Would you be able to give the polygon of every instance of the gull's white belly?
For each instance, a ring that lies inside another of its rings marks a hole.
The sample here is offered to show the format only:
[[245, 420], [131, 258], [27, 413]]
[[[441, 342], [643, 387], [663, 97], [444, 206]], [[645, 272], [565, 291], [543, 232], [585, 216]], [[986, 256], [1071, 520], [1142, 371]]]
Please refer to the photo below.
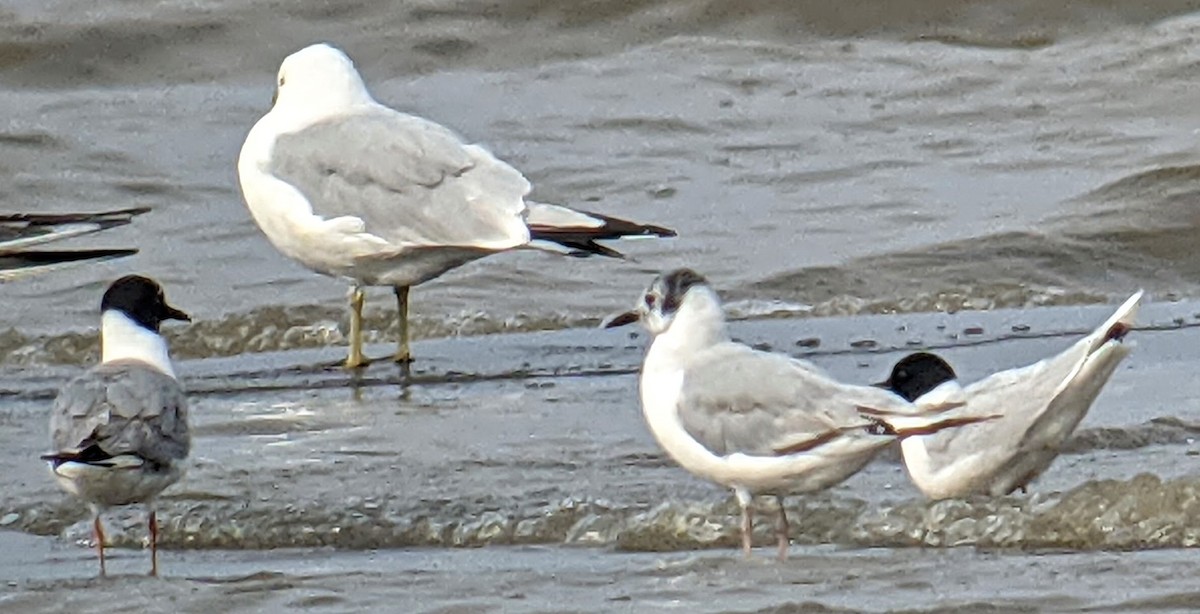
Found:
[[651, 432], [661, 447], [686, 470], [698, 476], [730, 488], [740, 488], [759, 493], [799, 493], [820, 491], [839, 483], [859, 470], [874, 457], [875, 453], [891, 441], [890, 437], [847, 437], [805, 453], [781, 456], [755, 456], [738, 453], [723, 455], [716, 454], [691, 437], [679, 419], [678, 403], [683, 381], [683, 369], [657, 369], [649, 356], [641, 380], [641, 393], [644, 417]]
[[85, 463], [65, 462], [53, 470], [57, 481], [64, 490], [89, 502], [103, 507], [127, 505], [144, 502], [154, 498], [164, 489], [179, 480], [184, 471], [176, 465], [159, 471], [146, 470], [142, 467], [102, 467]]

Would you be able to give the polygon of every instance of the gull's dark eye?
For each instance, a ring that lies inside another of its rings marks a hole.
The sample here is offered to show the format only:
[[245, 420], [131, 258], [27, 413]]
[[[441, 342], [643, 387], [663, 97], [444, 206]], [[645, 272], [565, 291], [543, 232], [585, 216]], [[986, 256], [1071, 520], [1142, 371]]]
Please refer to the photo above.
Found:
[[650, 308], [654, 308], [656, 304], [657, 300], [656, 296], [652, 294], [646, 294], [644, 298], [645, 305]]
[[280, 76], [279, 79], [279, 86], [282, 87], [285, 83], [285, 78], [282, 76]]

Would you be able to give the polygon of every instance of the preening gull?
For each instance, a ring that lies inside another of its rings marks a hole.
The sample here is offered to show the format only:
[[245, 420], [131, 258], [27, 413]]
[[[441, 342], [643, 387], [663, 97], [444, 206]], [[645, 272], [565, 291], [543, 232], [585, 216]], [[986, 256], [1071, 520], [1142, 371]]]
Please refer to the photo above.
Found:
[[107, 507], [146, 503], [152, 563], [150, 575], [157, 575], [157, 519], [153, 500], [164, 489], [180, 479], [190, 447], [186, 397], [172, 367], [165, 340], [158, 333], [164, 320], [191, 320], [187, 314], [167, 304], [161, 285], [150, 279], [133, 275], [116, 280], [107, 290], [101, 302], [101, 363], [66, 384], [55, 400], [50, 417], [51, 437], [55, 452], [41, 457], [50, 462], [55, 477], [61, 488], [83, 500], [91, 507], [101, 575], [106, 574], [103, 526], [99, 515]]
[[526, 201], [531, 186], [522, 174], [478, 145], [468, 144], [439, 124], [383, 106], [373, 99], [350, 59], [343, 52], [327, 44], [315, 44], [288, 56], [279, 69], [274, 107], [249, 131], [237, 164], [243, 197], [256, 223], [279, 251], [317, 272], [352, 281], [349, 367], [363, 366], [361, 313], [365, 286], [392, 286], [399, 308], [400, 337], [395, 361], [409, 362], [408, 289], [466, 263], [497, 252], [529, 247], [580, 255], [620, 256], [595, 241], [630, 236], [674, 236], [671, 230], [558, 206]]
[[653, 337], [640, 373], [640, 392], [643, 415], [655, 439], [674, 460], [691, 473], [732, 489], [742, 508], [742, 546], [746, 556], [751, 552], [752, 499], [755, 494], [774, 494], [779, 500], [779, 514], [776, 526], [779, 558], [786, 558], [789, 536], [783, 496], [825, 490], [852, 476], [895, 439], [931, 433], [988, 418], [962, 418], [957, 412], [962, 403], [953, 400], [912, 404], [886, 389], [839, 383], [812, 364], [788, 356], [755, 350], [730, 339], [719, 299], [705, 279], [690, 269], [678, 269], [656, 277], [633, 310], [609, 318], [603, 325], [613, 327], [640, 321]]
[[1122, 341], [1133, 326], [1142, 294], [1140, 290], [1124, 302], [1109, 319], [1088, 335], [1056, 355], [1024, 367], [994, 373], [963, 388], [958, 384], [954, 370], [941, 357], [925, 352], [915, 353], [896, 363], [887, 381], [878, 384], [919, 403], [950, 397], [967, 400], [972, 414], [999, 415], [997, 419], [948, 431], [903, 440], [902, 455], [911, 478], [922, 492], [934, 499], [956, 498], [979, 493], [998, 496], [1024, 489], [1053, 463], [1063, 443], [1074, 431], [1131, 347]]

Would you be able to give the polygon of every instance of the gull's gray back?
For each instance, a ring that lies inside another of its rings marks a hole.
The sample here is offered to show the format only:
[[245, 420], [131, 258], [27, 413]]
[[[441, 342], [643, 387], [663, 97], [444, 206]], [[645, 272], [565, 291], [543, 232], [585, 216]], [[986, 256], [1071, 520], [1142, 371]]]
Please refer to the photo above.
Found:
[[508, 241], [508, 248], [528, 239], [514, 236], [514, 219], [521, 217], [530, 184], [520, 173], [477, 146], [463, 144], [450, 130], [423, 119], [378, 107], [328, 119], [296, 132], [278, 136], [272, 152], [270, 173], [297, 188], [311, 204], [314, 214], [329, 219], [347, 215], [363, 219], [366, 231], [399, 246], [426, 245], [469, 246], [485, 242]]
[[680, 420], [690, 435], [716, 454], [724, 455], [738, 452], [755, 455], [776, 455], [779, 451], [845, 429], [851, 437], [854, 429], [861, 426], [864, 437], [872, 422], [858, 413], [859, 406], [885, 410], [906, 404], [898, 396], [879, 388], [845, 385], [837, 382], [809, 363], [779, 355], [762, 352], [731, 342], [707, 349], [687, 364], [679, 406]]
[[110, 455], [133, 454], [153, 462], [169, 466], [187, 457], [190, 447], [186, 398], [180, 385], [175, 379], [142, 363], [129, 362], [104, 364], [95, 367], [68, 383], [56, 398], [51, 414], [51, 438], [56, 451], [77, 451], [94, 443]]

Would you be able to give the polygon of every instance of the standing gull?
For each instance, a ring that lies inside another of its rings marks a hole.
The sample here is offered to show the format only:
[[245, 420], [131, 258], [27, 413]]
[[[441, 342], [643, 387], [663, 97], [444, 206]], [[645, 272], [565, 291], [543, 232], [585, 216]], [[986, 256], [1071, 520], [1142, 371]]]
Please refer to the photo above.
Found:
[[1122, 340], [1133, 326], [1142, 292], [1134, 293], [1113, 315], [1090, 334], [1058, 354], [1025, 367], [998, 372], [961, 388], [951, 367], [942, 358], [924, 351], [907, 356], [896, 364], [887, 380], [880, 384], [911, 400], [932, 402], [947, 395], [967, 400], [971, 413], [998, 415], [997, 419], [955, 430], [905, 439], [901, 445], [905, 465], [916, 486], [928, 497], [938, 499], [961, 497], [978, 493], [999, 496], [1023, 489], [1051, 465], [1065, 440], [1071, 435], [1130, 348]]
[[611, 317], [604, 325], [613, 327], [640, 321], [653, 337], [640, 374], [640, 394], [644, 417], [655, 439], [676, 462], [694, 474], [733, 489], [742, 510], [742, 548], [747, 556], [751, 551], [752, 499], [755, 494], [775, 494], [780, 507], [776, 530], [779, 558], [786, 558], [789, 536], [783, 496], [825, 490], [852, 476], [895, 439], [934, 432], [987, 418], [964, 419], [946, 413], [962, 404], [950, 401], [915, 405], [884, 389], [838, 383], [809, 362], [753, 349], [729, 339], [720, 300], [702, 276], [688, 269], [678, 269], [656, 277], [634, 310]]
[[29, 274], [47, 271], [70, 263], [117, 258], [137, 253], [137, 249], [29, 250], [30, 247], [83, 235], [130, 223], [134, 216], [147, 212], [149, 208], [142, 207], [91, 213], [37, 214], [33, 213], [0, 213], [0, 280], [6, 280]]
[[113, 282], [102, 299], [101, 363], [65, 385], [52, 408], [50, 427], [55, 452], [41, 457], [50, 462], [56, 479], [63, 489], [85, 501], [91, 509], [101, 575], [105, 574], [104, 533], [99, 513], [108, 507], [145, 503], [148, 508], [148, 524], [152, 558], [151, 575], [157, 575], [157, 522], [153, 498], [181, 477], [190, 446], [186, 399], [172, 367], [165, 340], [158, 333], [164, 320], [191, 320], [187, 314], [167, 304], [161, 286], [149, 278], [131, 275]]
[[400, 336], [395, 361], [410, 362], [408, 323], [408, 289], [489, 254], [520, 248], [535, 248], [582, 256], [595, 254], [616, 257], [621, 254], [595, 241], [636, 235], [674, 236], [673, 230], [525, 200], [532, 187], [522, 174], [478, 145], [464, 143], [456, 134], [436, 123], [383, 106], [372, 98], [350, 59], [342, 51], [325, 44], [315, 44], [288, 56], [280, 67], [274, 106], [249, 132], [237, 163], [243, 197], [255, 221], [278, 250], [316, 272], [351, 280], [351, 336], [347, 368], [367, 364], [362, 352], [362, 310], [365, 286], [391, 286], [398, 301]]

